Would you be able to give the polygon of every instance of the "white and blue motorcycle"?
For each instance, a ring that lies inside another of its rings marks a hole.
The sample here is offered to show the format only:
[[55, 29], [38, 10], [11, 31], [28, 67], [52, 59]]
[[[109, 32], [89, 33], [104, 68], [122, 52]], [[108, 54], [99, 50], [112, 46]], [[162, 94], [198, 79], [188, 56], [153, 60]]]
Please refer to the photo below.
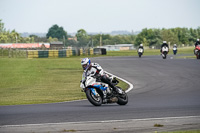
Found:
[[169, 53], [169, 48], [165, 46], [163, 47], [162, 48], [162, 52], [161, 54], [164, 60], [165, 59], [167, 58], [168, 51]]
[[[95, 106], [101, 106], [102, 104], [115, 103], [119, 104], [120, 105], [126, 105], [128, 102], [128, 97], [126, 93], [124, 91], [123, 95], [120, 95], [115, 92], [112, 88], [108, 86], [108, 84], [102, 82], [98, 79], [95, 79], [97, 78], [93, 76], [89, 76], [87, 77], [82, 77], [81, 83], [80, 87], [82, 88], [86, 95], [86, 96], [90, 103], [94, 105]], [[110, 79], [114, 85], [117, 85], [119, 82], [116, 78], [112, 77]], [[122, 90], [120, 87], [116, 86], [117, 87]]]
[[138, 55], [140, 58], [143, 54], [143, 51], [145, 51], [141, 48], [139, 48], [138, 51]]
[[173, 47], [173, 52], [175, 56], [177, 53], [177, 47]]

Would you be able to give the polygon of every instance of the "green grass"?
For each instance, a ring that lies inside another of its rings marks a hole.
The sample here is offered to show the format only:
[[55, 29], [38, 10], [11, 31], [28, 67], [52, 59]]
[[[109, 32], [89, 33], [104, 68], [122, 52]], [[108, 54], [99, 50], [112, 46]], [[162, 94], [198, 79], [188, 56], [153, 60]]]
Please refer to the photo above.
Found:
[[[74, 100], [85, 99], [85, 93], [81, 92], [80, 83], [81, 77], [83, 72], [80, 64], [81, 58], [79, 57], [75, 57], [73, 58], [63, 58], [47, 59], [49, 58], [41, 59], [42, 58], [35, 59], [13, 58], [0, 58], [0, 105], [8, 105], [29, 104], [48, 103]], [[120, 82], [119, 86], [124, 88], [128, 86], [126, 83]]]
[[168, 132], [158, 132], [161, 133], [200, 133], [200, 130], [191, 130], [189, 131], [180, 131]]
[[85, 98], [84, 93], [81, 93], [79, 85], [81, 78], [82, 71], [80, 65], [80, 58], [49, 59], [22, 59], [12, 58], [10, 59], [0, 59], [0, 105], [28, 104], [43, 103], [57, 102], [73, 100], [81, 99]]

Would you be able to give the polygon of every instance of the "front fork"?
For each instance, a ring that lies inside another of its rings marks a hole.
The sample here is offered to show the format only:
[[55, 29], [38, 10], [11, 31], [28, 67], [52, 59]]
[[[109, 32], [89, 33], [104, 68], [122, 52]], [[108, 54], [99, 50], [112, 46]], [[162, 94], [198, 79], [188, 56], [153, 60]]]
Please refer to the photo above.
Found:
[[92, 93], [95, 97], [98, 97], [99, 95], [96, 90], [95, 88], [85, 88], [83, 89], [84, 91], [85, 92], [90, 89]]

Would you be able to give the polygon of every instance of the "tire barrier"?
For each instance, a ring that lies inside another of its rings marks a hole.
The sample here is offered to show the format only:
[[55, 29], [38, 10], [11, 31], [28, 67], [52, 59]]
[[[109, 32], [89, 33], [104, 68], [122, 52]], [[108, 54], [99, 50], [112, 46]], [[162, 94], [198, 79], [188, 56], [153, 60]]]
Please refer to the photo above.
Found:
[[94, 48], [93, 50], [93, 54], [98, 55], [106, 55], [107, 53], [106, 49], [104, 48]]
[[66, 57], [74, 56], [87, 55], [93, 55], [94, 53], [92, 48], [83, 50], [82, 48], [80, 49], [71, 49], [55, 50], [27, 50], [27, 58], [50, 58], [61, 57], [59, 58]]
[[50, 51], [38, 51], [38, 57], [41, 58], [48, 58], [49, 52]]
[[18, 58], [64, 58], [74, 56], [91, 55], [99, 55], [106, 54], [106, 49], [104, 50], [97, 48], [82, 48], [64, 49], [55, 50], [47, 49], [22, 49], [4, 48], [0, 48], [0, 59], [1, 57]]
[[27, 53], [27, 57], [30, 58], [38, 58], [38, 51], [36, 50], [28, 50]]

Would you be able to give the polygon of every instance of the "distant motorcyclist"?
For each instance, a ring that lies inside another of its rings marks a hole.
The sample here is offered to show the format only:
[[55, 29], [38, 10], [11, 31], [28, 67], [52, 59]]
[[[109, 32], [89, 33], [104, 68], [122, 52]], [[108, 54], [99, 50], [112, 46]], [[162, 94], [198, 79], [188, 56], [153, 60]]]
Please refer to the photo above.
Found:
[[174, 55], [176, 55], [177, 51], [178, 51], [176, 43], [175, 45], [174, 43], [173, 50]]
[[141, 59], [142, 54], [143, 56], [144, 51], [143, 44], [140, 44], [140, 45], [137, 51], [138, 53], [138, 55]]
[[140, 48], [143, 49], [143, 54], [144, 52], [143, 44], [139, 44], [141, 45], [137, 48], [140, 49]]
[[174, 47], [177, 48], [177, 45], [175, 43], [173, 46], [174, 49]]
[[165, 45], [169, 50], [169, 47], [166, 41], [163, 41], [163, 45], [162, 43], [160, 52], [162, 53], [162, 49]]
[[197, 45], [200, 45], [200, 40], [198, 38], [195, 44], [194, 54], [196, 55], [198, 50], [196, 50]]
[[91, 60], [88, 58], [84, 58], [83, 60], [82, 58], [81, 64], [84, 71], [83, 74], [84, 77], [90, 76], [94, 76], [95, 78], [99, 79], [103, 82], [107, 84], [115, 91], [119, 94], [123, 94], [123, 91], [114, 86], [110, 79], [104, 72], [101, 66], [97, 63], [91, 63]]
[[200, 40], [198, 38], [195, 44], [195, 48], [197, 45], [200, 45]]

